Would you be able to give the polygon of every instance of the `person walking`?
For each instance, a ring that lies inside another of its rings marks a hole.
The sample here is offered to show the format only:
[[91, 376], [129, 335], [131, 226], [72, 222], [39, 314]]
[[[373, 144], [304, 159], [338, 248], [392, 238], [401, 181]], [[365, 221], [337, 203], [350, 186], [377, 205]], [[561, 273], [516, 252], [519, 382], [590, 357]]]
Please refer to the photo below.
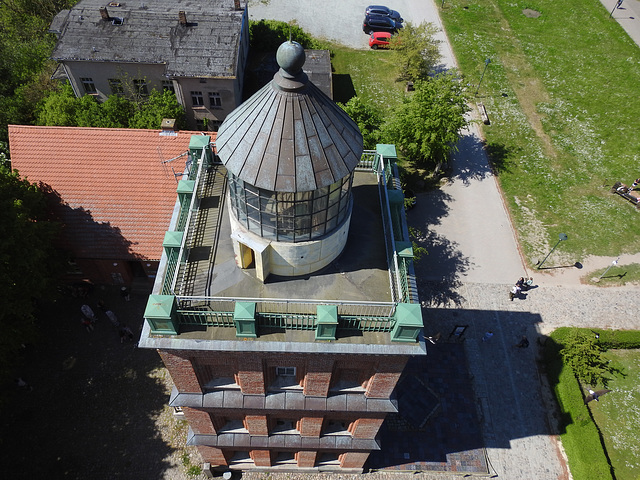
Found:
[[96, 317], [93, 311], [89, 305], [83, 304], [80, 309], [83, 315], [87, 318], [93, 323], [95, 323], [96, 319]]
[[93, 326], [93, 322], [89, 319], [83, 316], [80, 320], [82, 325], [84, 326], [87, 331], [88, 332], [89, 332], [93, 331], [94, 327]]
[[120, 340], [122, 344], [127, 337], [129, 340], [133, 340], [133, 333], [129, 327], [124, 324], [121, 324], [119, 332], [120, 336]]
[[118, 328], [120, 326], [120, 322], [118, 321], [117, 317], [113, 311], [109, 310], [108, 309], [105, 313], [105, 314], [114, 327]]

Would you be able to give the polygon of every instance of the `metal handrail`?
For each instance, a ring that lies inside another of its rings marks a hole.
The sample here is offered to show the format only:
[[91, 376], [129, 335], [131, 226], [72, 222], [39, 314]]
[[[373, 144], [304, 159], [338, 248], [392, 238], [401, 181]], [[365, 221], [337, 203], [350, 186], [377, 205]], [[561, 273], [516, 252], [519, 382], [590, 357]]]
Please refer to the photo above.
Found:
[[[198, 210], [198, 204], [199, 200], [197, 192], [200, 185], [200, 180], [203, 167], [205, 160], [206, 151], [203, 147], [199, 161], [194, 159], [197, 163], [197, 173], [195, 179], [195, 187], [190, 202], [188, 215], [186, 220], [185, 227], [177, 260], [178, 264], [182, 262], [186, 258], [186, 254], [185, 250], [187, 238], [194, 212]], [[178, 276], [181, 269], [177, 266], [176, 266], [171, 284], [171, 291], [175, 292]], [[190, 169], [193, 169], [193, 164], [192, 162]]]

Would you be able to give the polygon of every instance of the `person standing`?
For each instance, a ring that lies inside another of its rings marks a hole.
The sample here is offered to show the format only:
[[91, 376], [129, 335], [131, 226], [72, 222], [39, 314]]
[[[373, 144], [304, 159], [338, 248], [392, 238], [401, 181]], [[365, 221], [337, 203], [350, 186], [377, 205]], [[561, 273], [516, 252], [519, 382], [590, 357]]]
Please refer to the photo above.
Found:
[[492, 331], [487, 331], [482, 338], [482, 341], [485, 342], [491, 339], [493, 336], [494, 335]]
[[122, 286], [120, 290], [120, 291], [122, 298], [126, 301], [130, 301], [130, 294], [129, 290], [126, 286]]

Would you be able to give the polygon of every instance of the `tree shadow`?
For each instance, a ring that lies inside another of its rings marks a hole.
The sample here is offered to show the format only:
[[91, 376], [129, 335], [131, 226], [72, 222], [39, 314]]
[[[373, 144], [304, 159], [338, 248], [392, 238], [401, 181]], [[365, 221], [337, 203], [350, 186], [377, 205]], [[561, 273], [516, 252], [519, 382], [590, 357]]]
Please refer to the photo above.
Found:
[[136, 244], [123, 236], [120, 229], [109, 222], [99, 222], [94, 219], [91, 211], [81, 207], [71, 207], [54, 188], [47, 184], [41, 182], [39, 186], [45, 194], [47, 201], [47, 207], [54, 217], [62, 226], [58, 241], [56, 246], [66, 253], [69, 258], [73, 259], [77, 258], [131, 260], [142, 260], [145, 258], [131, 250]]
[[433, 231], [432, 226], [440, 224], [442, 218], [448, 216], [449, 212], [448, 203], [453, 200], [450, 195], [440, 189], [425, 193], [417, 194], [417, 205], [407, 213], [408, 224], [416, 230], [417, 237], [414, 242], [427, 250], [428, 254], [423, 256], [418, 262], [414, 262], [414, 267], [421, 299], [423, 306], [460, 305], [463, 299], [457, 290], [462, 284], [460, 278], [470, 267], [470, 260], [458, 249], [458, 245]]
[[[174, 449], [159, 433], [154, 420], [167, 408], [169, 394], [161, 376], [162, 363], [156, 352], [134, 348], [142, 325], [144, 309], [149, 292], [133, 293], [129, 302], [123, 301], [116, 286], [100, 286], [87, 298], [63, 297], [54, 303], [44, 304], [38, 322], [40, 336], [28, 350], [20, 373], [33, 387], [33, 391], [20, 391], [12, 386], [2, 419], [3, 440], [0, 456], [5, 474], [11, 479], [57, 478], [73, 479], [100, 478], [127, 479], [162, 478], [169, 465], [168, 458]], [[120, 342], [118, 331], [96, 307], [98, 299], [103, 300], [136, 335], [133, 341]], [[80, 305], [88, 303], [99, 316], [93, 331], [87, 332], [80, 321]]]
[[453, 157], [453, 172], [452, 177], [462, 181], [464, 185], [469, 185], [472, 180], [481, 180], [487, 178], [493, 174], [485, 148], [484, 143], [477, 135], [467, 134], [461, 137], [458, 143], [458, 150]]
[[495, 142], [483, 142], [483, 146], [489, 159], [490, 165], [493, 171], [496, 175], [500, 175], [502, 173], [508, 173], [512, 170], [509, 165], [508, 159], [515, 155], [519, 149], [507, 146], [501, 143]]
[[[424, 308], [425, 333], [441, 327], [443, 335], [435, 344], [427, 343], [427, 356], [411, 358], [394, 391], [399, 413], [388, 415], [380, 431], [381, 451], [371, 453], [369, 464], [370, 468], [397, 471], [440, 471], [472, 474], [486, 474], [490, 471], [485, 452], [486, 448], [511, 449], [513, 439], [562, 433], [571, 421], [570, 415], [561, 414], [552, 390], [557, 383], [557, 377], [552, 376], [549, 382], [539, 382], [544, 365], [539, 362], [538, 350], [547, 338], [536, 333], [536, 325], [543, 321], [539, 315], [526, 312], [512, 312], [450, 308]], [[463, 338], [448, 342], [445, 335], [454, 324], [468, 326]], [[526, 333], [532, 344], [526, 348], [515, 348], [515, 343]], [[489, 343], [479, 339], [487, 329], [494, 329], [495, 335]], [[526, 403], [522, 401], [523, 392], [531, 392]]]

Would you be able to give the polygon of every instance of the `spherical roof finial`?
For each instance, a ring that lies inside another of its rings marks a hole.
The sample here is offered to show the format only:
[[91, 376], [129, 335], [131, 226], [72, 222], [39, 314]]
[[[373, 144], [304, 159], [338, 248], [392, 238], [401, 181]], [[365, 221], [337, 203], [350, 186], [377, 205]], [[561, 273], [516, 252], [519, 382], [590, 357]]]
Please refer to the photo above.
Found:
[[300, 72], [305, 62], [306, 57], [305, 55], [304, 48], [297, 42], [289, 40], [280, 45], [276, 54], [276, 59], [280, 68], [290, 75], [293, 76]]

